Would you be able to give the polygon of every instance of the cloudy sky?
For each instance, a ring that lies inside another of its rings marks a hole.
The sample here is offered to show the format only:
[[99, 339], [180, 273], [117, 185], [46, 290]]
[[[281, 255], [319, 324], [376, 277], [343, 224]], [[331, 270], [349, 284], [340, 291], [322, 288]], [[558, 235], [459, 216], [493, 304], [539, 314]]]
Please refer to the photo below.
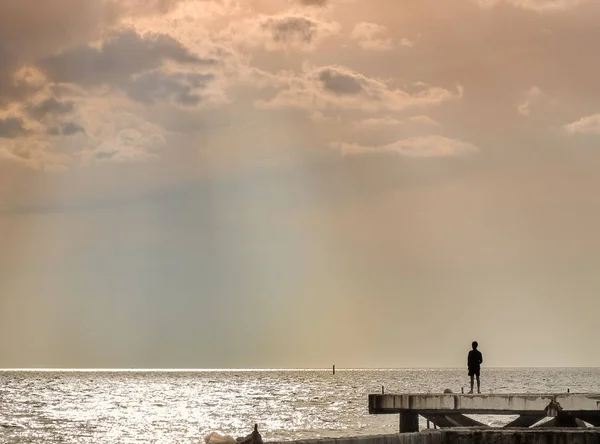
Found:
[[600, 366], [597, 342], [600, 284], [600, 57], [600, 1], [581, 0], [0, 0], [0, 367], [195, 367], [381, 367], [464, 366], [470, 342], [477, 338], [489, 366]]

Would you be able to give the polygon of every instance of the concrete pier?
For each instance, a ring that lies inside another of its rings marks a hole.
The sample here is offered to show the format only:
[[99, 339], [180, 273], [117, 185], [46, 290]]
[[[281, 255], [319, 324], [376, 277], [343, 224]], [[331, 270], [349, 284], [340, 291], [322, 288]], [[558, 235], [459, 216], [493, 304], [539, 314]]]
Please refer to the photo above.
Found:
[[600, 426], [600, 394], [582, 394], [568, 393], [564, 394], [514, 394], [480, 395], [448, 394], [377, 394], [369, 395], [369, 414], [400, 414], [400, 433], [418, 432], [418, 415], [422, 416], [440, 428], [461, 427], [478, 427], [486, 425], [464, 415], [467, 414], [520, 415], [517, 419], [509, 423], [506, 427], [516, 427], [525, 428], [530, 427], [546, 417], [553, 417], [552, 421], [543, 425], [547, 427], [586, 427], [585, 422], [596, 427]]
[[433, 433], [425, 432], [423, 433], [415, 433], [384, 435], [378, 435], [354, 437], [326, 438], [289, 441], [269, 442], [266, 444], [443, 444], [443, 435], [440, 433]]
[[556, 429], [552, 430], [530, 429], [513, 429], [509, 430], [499, 429], [447, 429], [442, 432], [442, 444], [600, 444], [600, 431], [591, 429], [586, 430], [574, 429]]
[[447, 429], [439, 431], [427, 431], [419, 433], [413, 433], [385, 435], [316, 439], [292, 441], [271, 442], [267, 444], [600, 444], [600, 430], [592, 429], [583, 430], [579, 429], [554, 429], [550, 430], [536, 429]]

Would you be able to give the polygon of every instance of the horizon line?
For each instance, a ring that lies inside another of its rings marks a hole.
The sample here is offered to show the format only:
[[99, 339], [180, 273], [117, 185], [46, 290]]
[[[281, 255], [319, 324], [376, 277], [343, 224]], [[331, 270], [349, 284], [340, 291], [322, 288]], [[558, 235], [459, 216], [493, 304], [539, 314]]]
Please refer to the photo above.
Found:
[[[84, 367], [80, 368], [54, 367], [29, 367], [27, 368], [0, 368], [0, 372], [94, 372], [220, 372], [231, 372], [240, 371], [249, 372], [272, 371], [323, 371], [332, 372], [332, 367], [308, 367], [268, 368], [257, 367], [253, 368], [157, 368], [140, 368], [130, 367], [122, 368], [112, 367], [100, 368]], [[336, 367], [334, 371], [384, 371], [407, 370], [460, 370], [464, 367]], [[599, 369], [600, 366], [489, 366], [485, 369], [595, 369]]]

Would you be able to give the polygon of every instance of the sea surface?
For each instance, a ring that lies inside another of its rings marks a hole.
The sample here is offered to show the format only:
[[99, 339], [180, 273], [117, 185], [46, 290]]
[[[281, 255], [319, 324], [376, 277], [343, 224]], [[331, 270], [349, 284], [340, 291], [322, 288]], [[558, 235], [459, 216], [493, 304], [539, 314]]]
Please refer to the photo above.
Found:
[[[396, 433], [398, 429], [398, 415], [368, 415], [368, 393], [381, 393], [383, 385], [386, 393], [442, 392], [447, 388], [459, 393], [463, 386], [467, 392], [469, 380], [465, 369], [337, 370], [335, 376], [328, 370], [210, 370], [188, 371], [0, 371], [0, 443], [204, 443], [203, 437], [212, 431], [237, 437], [248, 435], [256, 422], [265, 441]], [[529, 393], [600, 392], [600, 368], [578, 368], [572, 369], [522, 368], [518, 369], [483, 369], [482, 374], [482, 393]], [[477, 417], [490, 425], [502, 425], [508, 417]]]

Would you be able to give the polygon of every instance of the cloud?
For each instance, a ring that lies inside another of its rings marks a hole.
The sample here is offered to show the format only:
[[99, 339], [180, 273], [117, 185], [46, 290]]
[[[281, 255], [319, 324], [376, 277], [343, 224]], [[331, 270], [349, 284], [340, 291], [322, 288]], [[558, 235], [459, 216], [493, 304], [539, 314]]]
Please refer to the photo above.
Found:
[[436, 135], [430, 135], [432, 136], [416, 137], [399, 140], [390, 144], [372, 147], [365, 146], [353, 143], [337, 142], [331, 145], [333, 148], [337, 149], [344, 155], [357, 155], [379, 153], [395, 153], [402, 156], [411, 157], [427, 158], [432, 157], [446, 157], [470, 155], [479, 152], [478, 148], [469, 143]]
[[306, 7], [323, 8], [331, 6], [334, 4], [347, 3], [351, 2], [356, 0], [288, 0], [288, 2], [294, 4]]
[[113, 23], [116, 17], [105, 0], [58, 0], [48, 1], [26, 0], [20, 1], [0, 0], [0, 107], [8, 102], [31, 94], [37, 85], [23, 83], [16, 85], [14, 81], [14, 75], [23, 65], [32, 64], [36, 59], [61, 50], [69, 45], [82, 43], [98, 36], [102, 27], [109, 23]]
[[322, 21], [314, 17], [298, 14], [282, 14], [280, 15], [263, 15], [253, 19], [246, 20], [233, 24], [220, 34], [221, 38], [243, 47], [262, 47], [269, 51], [292, 50], [308, 51], [314, 50], [321, 40], [329, 36], [338, 34], [341, 28], [338, 23]]
[[164, 61], [169, 61], [200, 66], [205, 66], [214, 64], [216, 60], [199, 58], [170, 36], [163, 34], [148, 34], [143, 36], [133, 31], [129, 30], [120, 33], [103, 42], [99, 48], [89, 45], [81, 46], [44, 59], [39, 66], [49, 79], [56, 82], [76, 83], [82, 85], [96, 85], [108, 83], [122, 83], [129, 79], [131, 75], [144, 71], [158, 68]]
[[61, 171], [80, 164], [89, 164], [97, 162], [136, 162], [158, 159], [166, 139], [166, 131], [158, 125], [150, 122], [141, 106], [107, 90], [101, 96], [73, 85], [56, 88], [63, 98], [59, 100], [53, 96], [22, 103], [19, 107], [24, 113], [18, 117], [13, 116], [0, 120], [0, 146], [3, 158], [16, 162], [26, 167], [41, 170]]
[[365, 127], [385, 127], [413, 125], [426, 126], [438, 126], [441, 124], [428, 116], [424, 115], [415, 115], [417, 116], [412, 116], [406, 119], [399, 119], [388, 116], [380, 118], [371, 118], [362, 120], [358, 122], [358, 126]]
[[84, 133], [85, 129], [80, 125], [76, 123], [72, 122], [68, 122], [62, 126], [62, 134], [65, 135], [71, 135], [79, 133]]
[[165, 14], [174, 9], [182, 3], [188, 2], [192, 0], [119, 0], [113, 3], [115, 3], [121, 15], [142, 15]]
[[551, 11], [560, 11], [570, 9], [578, 6], [586, 0], [475, 0], [479, 5], [486, 7], [494, 6], [503, 2], [521, 8], [540, 12]]
[[[217, 64], [216, 59], [200, 57], [192, 53], [178, 41], [164, 34], [148, 34], [142, 35], [128, 29], [103, 42], [99, 47], [84, 45], [44, 59], [40, 64], [40, 68], [50, 82], [75, 84], [85, 87], [94, 87], [104, 85], [123, 91], [133, 100], [145, 103], [151, 103], [162, 100], [181, 106], [195, 106], [204, 100], [203, 92], [216, 75], [203, 71]], [[38, 119], [47, 107], [55, 107], [59, 104], [55, 102], [47, 102], [40, 108], [34, 108], [31, 112], [37, 111]]]
[[318, 73], [318, 79], [326, 90], [338, 94], [358, 94], [364, 89], [360, 77], [337, 69], [325, 68]]
[[441, 125], [440, 124], [440, 123], [428, 116], [424, 115], [415, 115], [417, 116], [412, 116], [407, 119], [410, 123], [422, 125], [437, 126]]
[[1, 0], [0, 5], [0, 95], [8, 87], [6, 79], [24, 64], [29, 64], [40, 58], [62, 51], [69, 47], [86, 43], [99, 38], [101, 34], [115, 28], [124, 17], [131, 16], [150, 15], [167, 11], [183, 0], [54, 0], [50, 1], [28, 0]]
[[[164, 114], [169, 106], [189, 108], [223, 103], [227, 99], [220, 88], [208, 88], [216, 78], [215, 70], [217, 63], [216, 59], [200, 57], [172, 37], [159, 33], [140, 33], [127, 29], [111, 35], [105, 40], [96, 44], [77, 45], [41, 59], [34, 65], [24, 66], [12, 74], [10, 81], [14, 88], [19, 87], [22, 94], [13, 94], [6, 104], [21, 115], [1, 120], [0, 131], [3, 137], [2, 157], [36, 169], [64, 169], [80, 163], [87, 164], [95, 162], [133, 162], [157, 159], [166, 139], [166, 132], [159, 124], [151, 123], [158, 118], [148, 105], [153, 104], [163, 107], [160, 112]], [[57, 149], [62, 156], [55, 156]]]
[[56, 0], [49, 1], [28, 0], [1, 0], [0, 5], [0, 54], [4, 50], [14, 55], [39, 56], [41, 52], [58, 50], [65, 45], [77, 44], [97, 37], [100, 32], [117, 23], [122, 17], [166, 13], [185, 0]]
[[355, 123], [357, 126], [366, 127], [385, 127], [400, 126], [405, 124], [404, 120], [387, 116], [385, 117], [364, 119]]
[[365, 76], [342, 66], [336, 65], [314, 68], [305, 65], [303, 72], [298, 75], [283, 72], [282, 76], [288, 76], [286, 86], [282, 89], [271, 99], [257, 102], [258, 107], [269, 108], [300, 108], [312, 111], [318, 110], [351, 109], [367, 111], [386, 110], [400, 110], [412, 107], [438, 105], [446, 101], [462, 97], [462, 90], [460, 86], [454, 91], [438, 87], [430, 87], [421, 84], [416, 90], [410, 92], [389, 86], [385, 81]]
[[111, 107], [109, 113], [85, 107], [86, 112], [80, 117], [85, 134], [80, 134], [84, 139], [86, 148], [78, 150], [74, 155], [77, 160], [85, 164], [110, 161], [115, 162], [135, 162], [159, 159], [158, 150], [164, 146], [166, 133], [160, 126], [149, 122], [134, 113], [126, 111], [119, 111]]
[[71, 101], [60, 101], [53, 97], [50, 97], [38, 103], [29, 105], [26, 110], [29, 115], [35, 119], [42, 120], [46, 115], [50, 114], [54, 115], [59, 114], [66, 114], [72, 112], [74, 108], [74, 103]]
[[381, 35], [387, 33], [387, 27], [375, 23], [363, 22], [356, 25], [350, 36], [353, 40], [357, 41], [362, 48], [367, 50], [382, 51], [388, 51], [398, 46], [413, 47], [414, 43], [408, 39], [404, 38], [398, 41], [391, 38], [382, 38]]
[[42, 171], [47, 171], [54, 172], [63, 171], [68, 168], [72, 161], [71, 157], [65, 153], [53, 151], [48, 141], [33, 137], [29, 138], [21, 137], [10, 139], [0, 139], [0, 159], [9, 160], [24, 167]]
[[329, 0], [296, 0], [299, 4], [307, 6], [316, 6], [321, 7], [326, 6], [329, 2]]
[[23, 125], [24, 123], [22, 119], [18, 117], [8, 117], [6, 118], [0, 118], [0, 138], [14, 138], [25, 135], [27, 131], [26, 130]]
[[592, 115], [580, 119], [564, 126], [567, 132], [574, 134], [600, 134], [600, 113]]
[[317, 34], [317, 25], [315, 21], [306, 17], [296, 16], [288, 16], [286, 17], [271, 17], [263, 20], [261, 26], [270, 32], [274, 41], [279, 43], [297, 43], [310, 45], [314, 40]]
[[129, 96], [133, 99], [142, 102], [148, 103], [158, 100], [168, 100], [175, 104], [183, 106], [197, 106], [203, 99], [202, 95], [198, 92], [207, 88], [208, 84], [215, 78], [214, 74], [208, 73], [182, 72], [168, 72], [161, 70], [154, 70], [135, 77], [131, 82], [127, 89]]
[[517, 109], [518, 113], [524, 116], [530, 115], [531, 111], [531, 106], [541, 95], [542, 97], [542, 92], [540, 88], [536, 86], [534, 86], [528, 90], [526, 94], [526, 99], [519, 105]]
[[60, 135], [69, 136], [80, 133], [85, 133], [85, 129], [77, 123], [73, 122], [68, 122], [59, 127], [54, 126], [47, 129], [47, 134], [51, 136], [58, 136]]

